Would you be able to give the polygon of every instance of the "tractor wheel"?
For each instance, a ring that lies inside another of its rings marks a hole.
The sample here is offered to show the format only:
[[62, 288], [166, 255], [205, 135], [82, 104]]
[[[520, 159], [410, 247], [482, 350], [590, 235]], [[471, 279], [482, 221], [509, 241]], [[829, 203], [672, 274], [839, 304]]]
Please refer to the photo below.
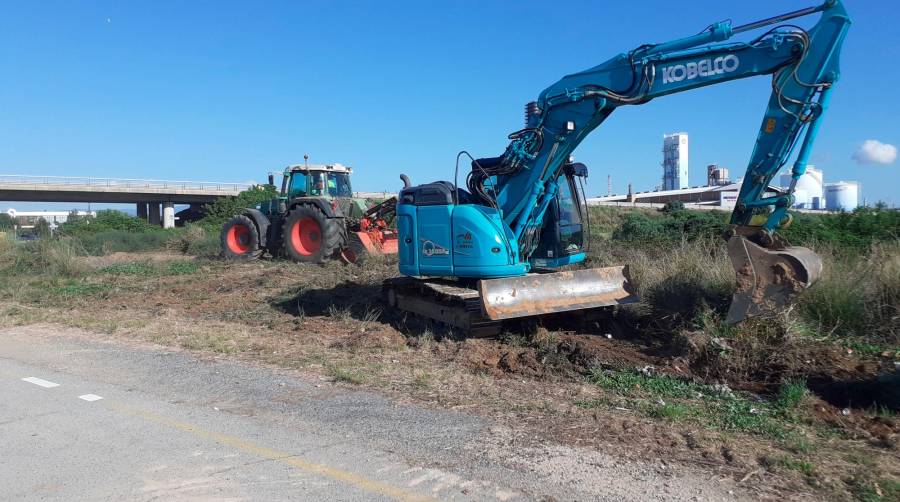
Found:
[[220, 239], [223, 257], [227, 259], [252, 259], [258, 257], [260, 253], [259, 244], [259, 235], [255, 224], [248, 216], [240, 215], [232, 218], [225, 223], [222, 228]]
[[369, 256], [369, 253], [358, 234], [354, 232], [348, 232], [348, 239], [347, 246], [341, 250], [341, 258], [349, 264], [355, 264], [360, 265], [364, 264]]
[[290, 211], [285, 219], [283, 226], [283, 239], [285, 252], [292, 260], [300, 262], [321, 263], [331, 258], [340, 247], [341, 232], [339, 230], [339, 225], [344, 223], [342, 219], [329, 220], [323, 212], [313, 206], [301, 205]]

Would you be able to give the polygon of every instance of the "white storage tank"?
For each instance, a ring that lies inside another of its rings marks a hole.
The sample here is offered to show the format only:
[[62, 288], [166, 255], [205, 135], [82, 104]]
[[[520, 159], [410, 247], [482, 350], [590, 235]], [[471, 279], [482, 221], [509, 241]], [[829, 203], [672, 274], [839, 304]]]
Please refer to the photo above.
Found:
[[855, 209], [859, 206], [859, 183], [852, 181], [848, 182], [842, 181], [834, 183], [825, 184], [825, 193], [826, 209], [833, 211], [851, 211]]
[[[824, 196], [824, 177], [823, 172], [812, 165], [808, 165], [806, 172], [798, 180], [795, 191], [795, 202], [794, 207], [799, 208], [812, 209], [816, 199], [822, 200]], [[792, 179], [790, 173], [781, 174], [781, 186], [786, 189], [789, 188]]]

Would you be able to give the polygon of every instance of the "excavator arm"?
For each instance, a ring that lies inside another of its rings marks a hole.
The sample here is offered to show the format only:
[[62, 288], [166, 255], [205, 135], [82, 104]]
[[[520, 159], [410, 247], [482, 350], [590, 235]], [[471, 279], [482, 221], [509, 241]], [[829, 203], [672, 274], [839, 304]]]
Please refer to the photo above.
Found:
[[[794, 184], [803, 173], [834, 83], [839, 78], [839, 54], [850, 20], [840, 0], [830, 0], [817, 6], [732, 28], [730, 21], [715, 23], [697, 35], [665, 43], [641, 46], [592, 68], [566, 76], [543, 91], [537, 101], [526, 106], [526, 128], [510, 135], [511, 142], [501, 157], [474, 161], [467, 188], [487, 204], [496, 204], [519, 244], [519, 259], [527, 262], [536, 248], [546, 211], [556, 196], [561, 170], [576, 147], [618, 107], [643, 104], [656, 98], [733, 80], [772, 74], [772, 91], [731, 220], [729, 249], [740, 287], [728, 319], [735, 321], [762, 310], [762, 300], [777, 305], [785, 303], [794, 293], [815, 281], [822, 266], [815, 254], [800, 248], [788, 248], [786, 241], [773, 235], [776, 229], [791, 223], [787, 209], [792, 205]], [[822, 18], [808, 31], [793, 25], [779, 25], [746, 42], [728, 42], [734, 35], [820, 12]], [[792, 156], [799, 141], [800, 147], [791, 172], [793, 181], [787, 193], [765, 196], [770, 181]]]
[[[815, 281], [821, 270], [821, 262], [811, 250], [790, 247], [775, 231], [788, 224], [794, 185], [804, 170], [833, 86], [839, 76], [839, 54], [850, 20], [840, 0], [826, 0], [824, 4], [735, 27], [728, 21], [713, 24], [696, 35], [664, 43], [643, 45], [587, 70], [568, 75], [541, 92], [537, 100], [526, 105], [526, 127], [509, 135], [509, 145], [500, 157], [473, 160], [466, 191], [447, 181], [403, 188], [397, 204], [400, 270], [408, 278], [387, 287], [390, 304], [460, 326], [484, 326], [476, 311], [491, 321], [627, 303], [637, 300], [629, 284], [627, 266], [534, 274], [584, 260], [584, 249], [568, 240], [564, 255], [546, 245], [547, 230], [555, 226], [559, 244], [563, 219], [571, 224], [574, 179], [586, 176], [586, 168], [570, 163], [570, 156], [581, 142], [620, 106], [642, 105], [656, 98], [739, 79], [771, 74], [772, 90], [731, 221], [728, 248], [739, 286], [727, 319], [732, 322], [783, 304]], [[766, 195], [769, 181], [788, 161], [800, 145], [791, 173], [794, 181], [786, 194]], [[818, 13], [822, 16], [808, 31], [786, 21]], [[759, 29], [759, 35], [746, 41], [734, 41], [735, 35]], [[456, 278], [449, 285], [444, 278]], [[480, 306], [473, 310], [475, 298]]]

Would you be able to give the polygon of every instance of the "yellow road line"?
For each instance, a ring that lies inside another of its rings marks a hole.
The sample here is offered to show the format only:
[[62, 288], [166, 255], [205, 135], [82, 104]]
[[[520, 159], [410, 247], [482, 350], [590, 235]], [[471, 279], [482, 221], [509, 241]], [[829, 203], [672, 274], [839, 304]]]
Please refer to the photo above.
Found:
[[271, 460], [287, 464], [306, 472], [334, 479], [372, 493], [391, 497], [404, 502], [435, 501], [429, 497], [408, 492], [392, 485], [333, 467], [305, 460], [290, 453], [258, 445], [236, 437], [207, 430], [195, 425], [164, 417], [148, 411], [107, 402], [107, 407], [113, 410], [141, 418], [186, 432]]

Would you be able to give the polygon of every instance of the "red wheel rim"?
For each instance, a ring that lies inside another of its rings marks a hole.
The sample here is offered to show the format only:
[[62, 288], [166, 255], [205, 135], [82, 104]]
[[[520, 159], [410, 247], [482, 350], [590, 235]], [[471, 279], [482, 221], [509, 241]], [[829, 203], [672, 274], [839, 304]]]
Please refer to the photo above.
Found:
[[321, 243], [321, 236], [319, 226], [313, 218], [308, 217], [297, 221], [293, 226], [290, 233], [291, 243], [295, 251], [302, 255], [307, 256], [313, 255], [320, 249]]
[[228, 229], [226, 236], [227, 245], [230, 251], [236, 254], [244, 254], [250, 251], [251, 247], [251, 230], [245, 225], [241, 224], [237, 224]]

